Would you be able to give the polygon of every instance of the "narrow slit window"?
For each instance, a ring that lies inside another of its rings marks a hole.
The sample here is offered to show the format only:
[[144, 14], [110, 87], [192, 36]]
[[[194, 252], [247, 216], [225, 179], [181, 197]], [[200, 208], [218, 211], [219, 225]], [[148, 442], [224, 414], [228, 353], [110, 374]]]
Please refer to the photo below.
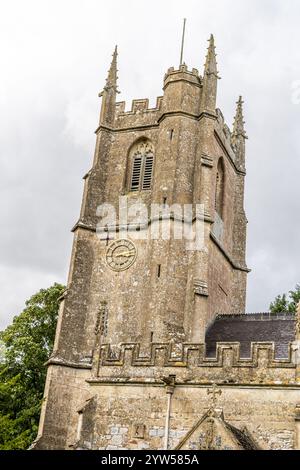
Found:
[[160, 278], [161, 276], [161, 265], [160, 263], [157, 267], [157, 277]]
[[222, 219], [223, 217], [224, 205], [224, 164], [222, 159], [220, 158], [218, 163], [217, 170], [216, 179], [215, 200], [215, 209], [218, 214]]

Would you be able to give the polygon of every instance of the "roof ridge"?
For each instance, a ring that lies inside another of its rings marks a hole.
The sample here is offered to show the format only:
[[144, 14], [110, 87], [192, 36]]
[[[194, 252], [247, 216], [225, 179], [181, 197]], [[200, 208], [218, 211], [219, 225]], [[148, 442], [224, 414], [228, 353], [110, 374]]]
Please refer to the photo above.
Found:
[[244, 313], [218, 313], [217, 316], [244, 316], [242, 317], [248, 316], [255, 315], [259, 315], [278, 316], [276, 315], [285, 316], [295, 316], [295, 313], [291, 312], [282, 312], [278, 313], [266, 312], [246, 312]]
[[255, 313], [247, 313], [239, 314], [235, 313], [229, 314], [224, 314], [220, 313], [216, 315], [215, 320], [217, 320], [229, 318], [238, 318], [247, 320], [256, 319], [279, 319], [283, 320], [287, 319], [291, 319], [295, 318], [295, 314], [290, 312], [275, 313], [269, 312], [257, 312]]

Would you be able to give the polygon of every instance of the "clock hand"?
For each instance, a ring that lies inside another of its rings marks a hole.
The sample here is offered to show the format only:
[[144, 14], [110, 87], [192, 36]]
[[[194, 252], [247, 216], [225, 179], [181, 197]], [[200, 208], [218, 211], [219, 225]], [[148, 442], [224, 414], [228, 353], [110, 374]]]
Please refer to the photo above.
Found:
[[115, 257], [129, 257], [134, 255], [134, 252], [132, 251], [128, 251], [130, 252], [124, 252], [115, 254]]

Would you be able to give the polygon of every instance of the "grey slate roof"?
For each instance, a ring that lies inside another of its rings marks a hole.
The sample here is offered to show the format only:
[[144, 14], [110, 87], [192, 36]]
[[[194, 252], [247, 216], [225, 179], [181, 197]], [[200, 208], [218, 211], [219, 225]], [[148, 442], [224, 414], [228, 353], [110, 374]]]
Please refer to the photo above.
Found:
[[218, 315], [215, 320], [206, 332], [206, 345], [207, 357], [215, 357], [216, 353], [216, 342], [237, 342], [241, 343], [241, 357], [244, 358], [250, 357], [251, 346], [251, 342], [274, 342], [275, 346], [275, 358], [279, 359], [288, 357], [288, 346], [295, 338], [295, 316], [291, 314], [278, 314], [261, 313], [257, 314], [227, 315]]

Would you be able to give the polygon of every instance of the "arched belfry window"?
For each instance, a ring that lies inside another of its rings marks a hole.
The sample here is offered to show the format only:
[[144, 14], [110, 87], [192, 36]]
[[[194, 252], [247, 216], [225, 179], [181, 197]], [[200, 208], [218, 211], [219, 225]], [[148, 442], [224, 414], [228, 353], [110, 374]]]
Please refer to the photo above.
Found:
[[217, 170], [216, 180], [215, 199], [215, 209], [218, 214], [222, 219], [223, 217], [224, 203], [224, 181], [225, 177], [224, 172], [224, 165], [223, 160], [224, 159], [220, 158], [218, 163]]
[[130, 152], [129, 161], [129, 169], [130, 173], [129, 190], [132, 191], [142, 191], [151, 190], [152, 184], [153, 175], [154, 157], [154, 151], [153, 146], [151, 142], [147, 140], [143, 140], [136, 143], [132, 148]]

